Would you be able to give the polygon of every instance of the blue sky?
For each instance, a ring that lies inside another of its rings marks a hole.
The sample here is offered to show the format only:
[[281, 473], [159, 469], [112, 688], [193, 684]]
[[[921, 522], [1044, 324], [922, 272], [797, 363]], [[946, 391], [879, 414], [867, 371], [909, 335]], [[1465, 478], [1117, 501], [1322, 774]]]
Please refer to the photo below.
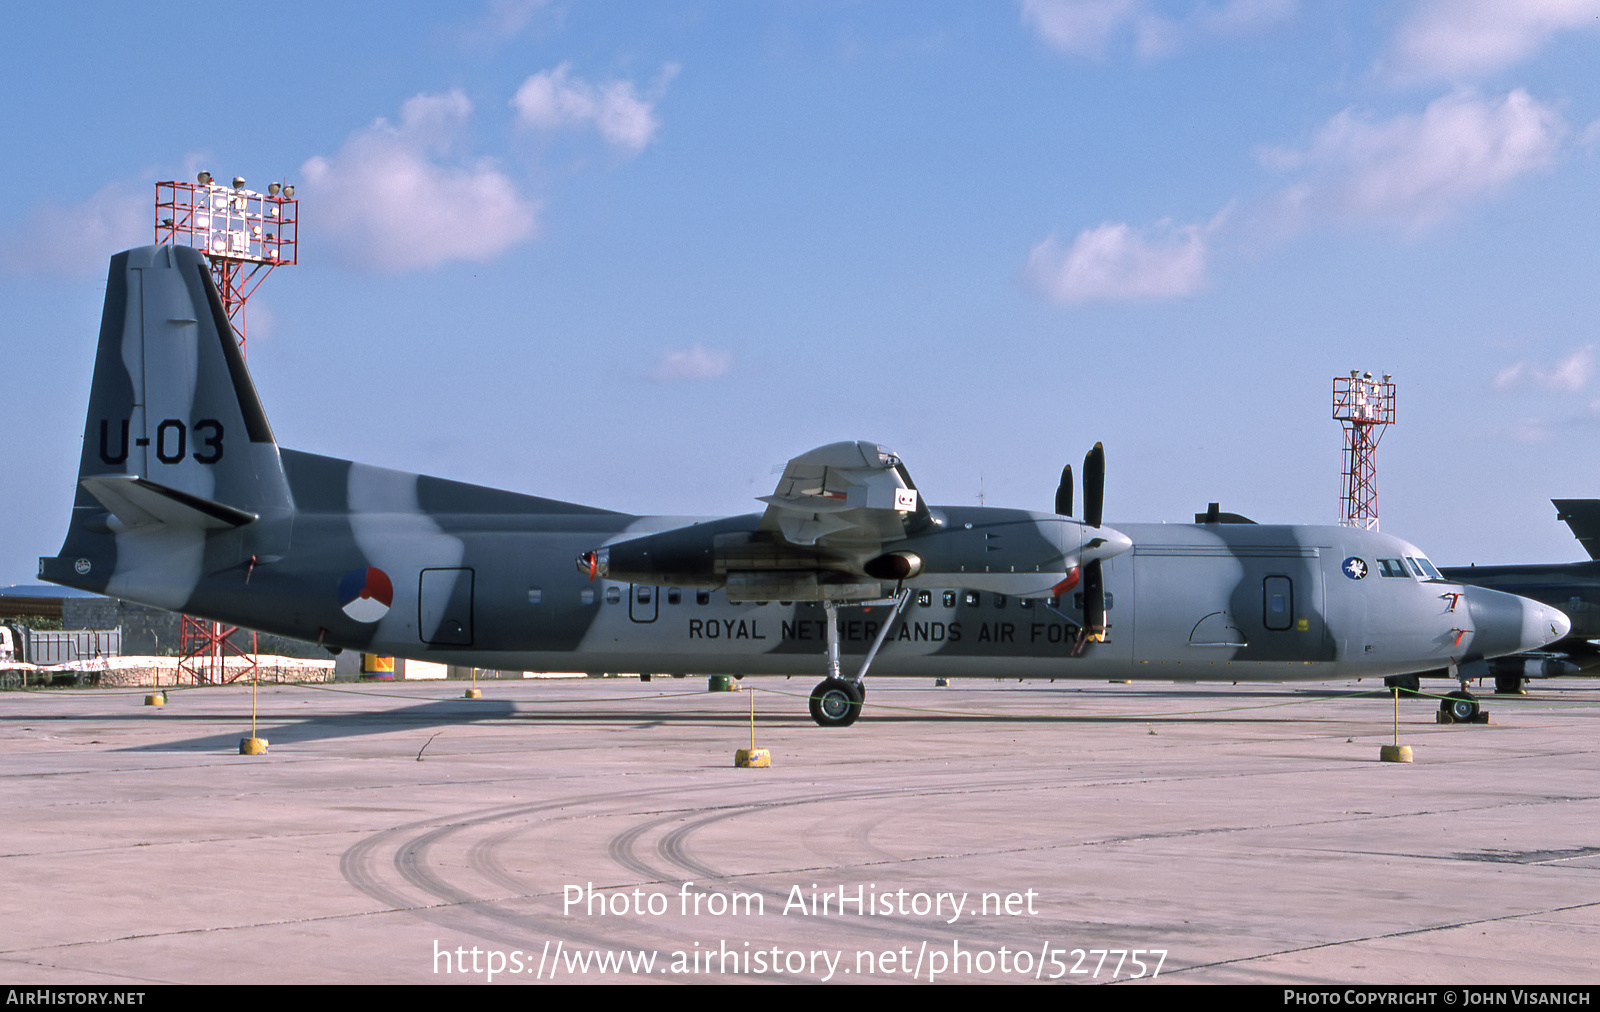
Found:
[[1546, 500], [1600, 495], [1600, 384], [1595, 376], [1600, 232], [1600, 0], [1397, 0], [1390, 2], [1047, 0], [1007, 3], [497, 2], [470, 4], [83, 5], [71, 19], [45, 3], [8, 6], [0, 155], [0, 292], [5, 375], [0, 585], [31, 580], [37, 555], [54, 555], [67, 522], [108, 254], [153, 240], [153, 182], [195, 174], [295, 182], [301, 202], [301, 264], [275, 272], [249, 306], [250, 363], [282, 445], [635, 512], [711, 514], [753, 511], [787, 458], [835, 439], [873, 439], [899, 452], [931, 501], [1050, 508], [1061, 464], [1107, 444], [1107, 520], [1185, 520], [1211, 500], [1263, 521], [1333, 523], [1338, 512], [1340, 429], [1329, 417], [1332, 378], [1355, 367], [1396, 376], [1399, 419], [1378, 452], [1382, 528], [1415, 541], [1440, 564], [1568, 560], [1582, 555]]

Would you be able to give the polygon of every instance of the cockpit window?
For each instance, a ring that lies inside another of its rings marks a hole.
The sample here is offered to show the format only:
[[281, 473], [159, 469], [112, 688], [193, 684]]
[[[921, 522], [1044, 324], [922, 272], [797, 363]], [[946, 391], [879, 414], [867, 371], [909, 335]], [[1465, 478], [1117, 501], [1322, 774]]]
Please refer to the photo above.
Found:
[[1417, 577], [1421, 579], [1443, 581], [1444, 577], [1425, 557], [1405, 557]]
[[1381, 558], [1376, 560], [1382, 577], [1408, 577], [1408, 572], [1400, 559], [1387, 559]]

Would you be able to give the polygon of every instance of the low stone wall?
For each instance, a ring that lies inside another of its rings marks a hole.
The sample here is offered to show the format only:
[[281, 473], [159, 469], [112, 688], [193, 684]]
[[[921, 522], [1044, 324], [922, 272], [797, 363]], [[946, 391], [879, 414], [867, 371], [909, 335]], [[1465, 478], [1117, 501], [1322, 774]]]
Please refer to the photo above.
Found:
[[[185, 672], [180, 679], [177, 658], [148, 656], [124, 657], [108, 659], [105, 667], [95, 672], [95, 683], [107, 687], [165, 687], [197, 684], [194, 674]], [[274, 655], [258, 655], [255, 676], [261, 683], [321, 683], [334, 681], [334, 661], [283, 657]], [[235, 677], [242, 685], [250, 680], [246, 665], [233, 657], [224, 660], [224, 681]]]

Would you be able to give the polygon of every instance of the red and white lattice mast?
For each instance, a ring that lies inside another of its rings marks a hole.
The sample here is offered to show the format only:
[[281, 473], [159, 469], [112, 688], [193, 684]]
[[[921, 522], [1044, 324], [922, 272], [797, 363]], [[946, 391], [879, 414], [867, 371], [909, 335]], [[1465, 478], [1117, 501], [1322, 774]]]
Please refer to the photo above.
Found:
[[1343, 423], [1343, 465], [1340, 510], [1342, 524], [1374, 531], [1378, 530], [1376, 450], [1385, 429], [1395, 421], [1395, 386], [1387, 373], [1379, 380], [1374, 380], [1371, 372], [1352, 370], [1349, 376], [1334, 378], [1332, 418]]
[[[245, 307], [250, 298], [275, 267], [297, 264], [298, 208], [293, 186], [271, 183], [264, 194], [246, 189], [244, 177], [234, 177], [231, 187], [215, 182], [210, 172], [200, 172], [195, 183], [172, 181], [156, 183], [156, 244], [186, 245], [201, 251], [208, 259], [221, 301], [243, 356], [246, 350]], [[189, 672], [197, 682], [230, 682], [256, 669], [255, 635], [252, 631], [248, 651], [231, 640], [237, 628], [184, 615], [180, 645], [179, 673]], [[240, 658], [230, 677], [223, 662], [228, 655]]]

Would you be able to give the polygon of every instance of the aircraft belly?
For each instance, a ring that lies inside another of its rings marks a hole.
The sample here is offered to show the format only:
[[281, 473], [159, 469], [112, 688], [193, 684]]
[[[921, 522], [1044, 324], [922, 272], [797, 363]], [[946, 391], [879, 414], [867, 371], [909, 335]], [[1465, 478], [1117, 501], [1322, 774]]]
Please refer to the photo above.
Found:
[[[1033, 601], [1024, 609], [1018, 599], [961, 591], [954, 606], [943, 605], [943, 592], [935, 593], [930, 606], [910, 602], [897, 618], [887, 605], [840, 608], [839, 619], [842, 664], [847, 674], [857, 670], [886, 620], [894, 621], [871, 668], [872, 676], [1076, 677], [1125, 676], [1126, 654], [1111, 644], [1092, 644], [1086, 653], [1074, 656], [1077, 624]], [[706, 673], [821, 673], [825, 668], [826, 624], [824, 608], [816, 603], [729, 604], [719, 592], [698, 605], [693, 591], [684, 591], [676, 604], [662, 598], [653, 620], [644, 623], [633, 618], [629, 585], [599, 581], [598, 599], [606, 601], [577, 648], [585, 662], [603, 663], [608, 669]]]

